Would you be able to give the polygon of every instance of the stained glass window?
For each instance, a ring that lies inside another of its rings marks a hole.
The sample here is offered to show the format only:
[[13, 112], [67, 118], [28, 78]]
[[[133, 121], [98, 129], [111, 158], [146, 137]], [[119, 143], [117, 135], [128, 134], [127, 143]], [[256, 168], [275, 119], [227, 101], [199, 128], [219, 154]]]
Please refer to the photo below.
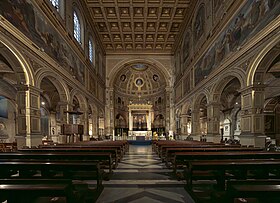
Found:
[[74, 10], [73, 14], [74, 30], [74, 37], [80, 44], [81, 42], [81, 26], [79, 18], [76, 12]]

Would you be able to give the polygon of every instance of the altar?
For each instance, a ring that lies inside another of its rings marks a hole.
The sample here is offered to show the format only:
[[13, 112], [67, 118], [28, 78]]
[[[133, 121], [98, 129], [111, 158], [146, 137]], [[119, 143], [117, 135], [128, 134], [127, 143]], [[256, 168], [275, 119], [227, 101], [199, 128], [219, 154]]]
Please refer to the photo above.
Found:
[[143, 104], [134, 104], [130, 103], [128, 106], [129, 110], [129, 123], [128, 140], [135, 140], [140, 141], [151, 140], [152, 138], [151, 123], [153, 119], [153, 114], [152, 105], [149, 103]]
[[143, 140], [141, 141], [146, 140], [151, 140], [152, 136], [152, 131], [129, 131], [128, 134], [128, 138], [126, 139], [131, 140], [140, 140], [138, 141]]

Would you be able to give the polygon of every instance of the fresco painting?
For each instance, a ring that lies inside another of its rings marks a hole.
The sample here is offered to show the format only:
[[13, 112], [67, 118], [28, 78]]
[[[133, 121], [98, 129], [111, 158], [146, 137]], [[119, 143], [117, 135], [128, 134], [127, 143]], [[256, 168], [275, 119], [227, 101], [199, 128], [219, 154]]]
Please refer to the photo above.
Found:
[[190, 54], [190, 35], [188, 31], [185, 35], [184, 40], [183, 49], [183, 53], [184, 61], [183, 59], [184, 63], [185, 63], [188, 58]]
[[187, 94], [189, 91], [190, 93], [190, 84], [191, 78], [190, 77], [190, 73], [188, 73], [186, 77], [183, 81], [183, 90], [184, 92], [182, 93]]
[[256, 0], [252, 1], [248, 1], [229, 25], [221, 35], [217, 39], [215, 42], [195, 65], [195, 85], [196, 85], [209, 75], [213, 69], [219, 66], [223, 61], [226, 58], [232, 53], [240, 49], [243, 44], [261, 29], [263, 28], [280, 13], [280, 1], [276, 0]]
[[64, 68], [73, 75], [73, 77], [83, 84], [84, 84], [84, 67], [82, 63], [70, 48], [64, 40], [58, 33], [49, 23], [45, 21], [41, 13], [31, 4], [30, 0], [0, 0], [0, 14], [2, 15], [16, 27], [46, 53], [60, 64]]
[[201, 6], [198, 11], [196, 16], [193, 30], [194, 30], [193, 34], [194, 42], [198, 41], [200, 39], [204, 32], [205, 22], [205, 10], [204, 6]]

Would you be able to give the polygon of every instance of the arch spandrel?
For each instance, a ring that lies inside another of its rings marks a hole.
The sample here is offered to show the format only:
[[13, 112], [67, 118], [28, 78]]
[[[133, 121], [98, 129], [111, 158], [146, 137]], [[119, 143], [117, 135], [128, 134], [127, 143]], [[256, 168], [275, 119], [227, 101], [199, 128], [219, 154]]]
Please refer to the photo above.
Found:
[[0, 35], [0, 54], [4, 54], [3, 55], [8, 61], [12, 66], [12, 67], [16, 74], [18, 84], [24, 84], [34, 86], [35, 84], [34, 76], [34, 72], [26, 59], [22, 54], [19, 49], [15, 47], [12, 43], [7, 40], [7, 37], [1, 35], [1, 32]]

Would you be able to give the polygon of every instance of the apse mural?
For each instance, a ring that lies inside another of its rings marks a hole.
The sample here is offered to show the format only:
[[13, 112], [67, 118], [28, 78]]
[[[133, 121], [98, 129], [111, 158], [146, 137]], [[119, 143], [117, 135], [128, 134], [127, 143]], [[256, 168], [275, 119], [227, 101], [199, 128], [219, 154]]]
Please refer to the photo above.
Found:
[[84, 85], [84, 67], [82, 63], [70, 48], [64, 40], [58, 33], [45, 19], [41, 12], [36, 8], [32, 5], [30, 0], [0, 0], [0, 14], [2, 15], [10, 22], [35, 43], [39, 47], [51, 57], [57, 61], [61, 66], [67, 70], [80, 82]]
[[240, 49], [241, 46], [252, 36], [258, 32], [262, 29], [272, 20], [278, 15], [280, 14], [280, 1], [276, 0], [256, 0], [252, 1], [248, 1], [233, 20], [221, 35], [217, 39], [195, 66], [195, 83], [196, 85], [200, 82], [211, 73], [212, 70], [220, 65], [222, 61], [232, 53]]

